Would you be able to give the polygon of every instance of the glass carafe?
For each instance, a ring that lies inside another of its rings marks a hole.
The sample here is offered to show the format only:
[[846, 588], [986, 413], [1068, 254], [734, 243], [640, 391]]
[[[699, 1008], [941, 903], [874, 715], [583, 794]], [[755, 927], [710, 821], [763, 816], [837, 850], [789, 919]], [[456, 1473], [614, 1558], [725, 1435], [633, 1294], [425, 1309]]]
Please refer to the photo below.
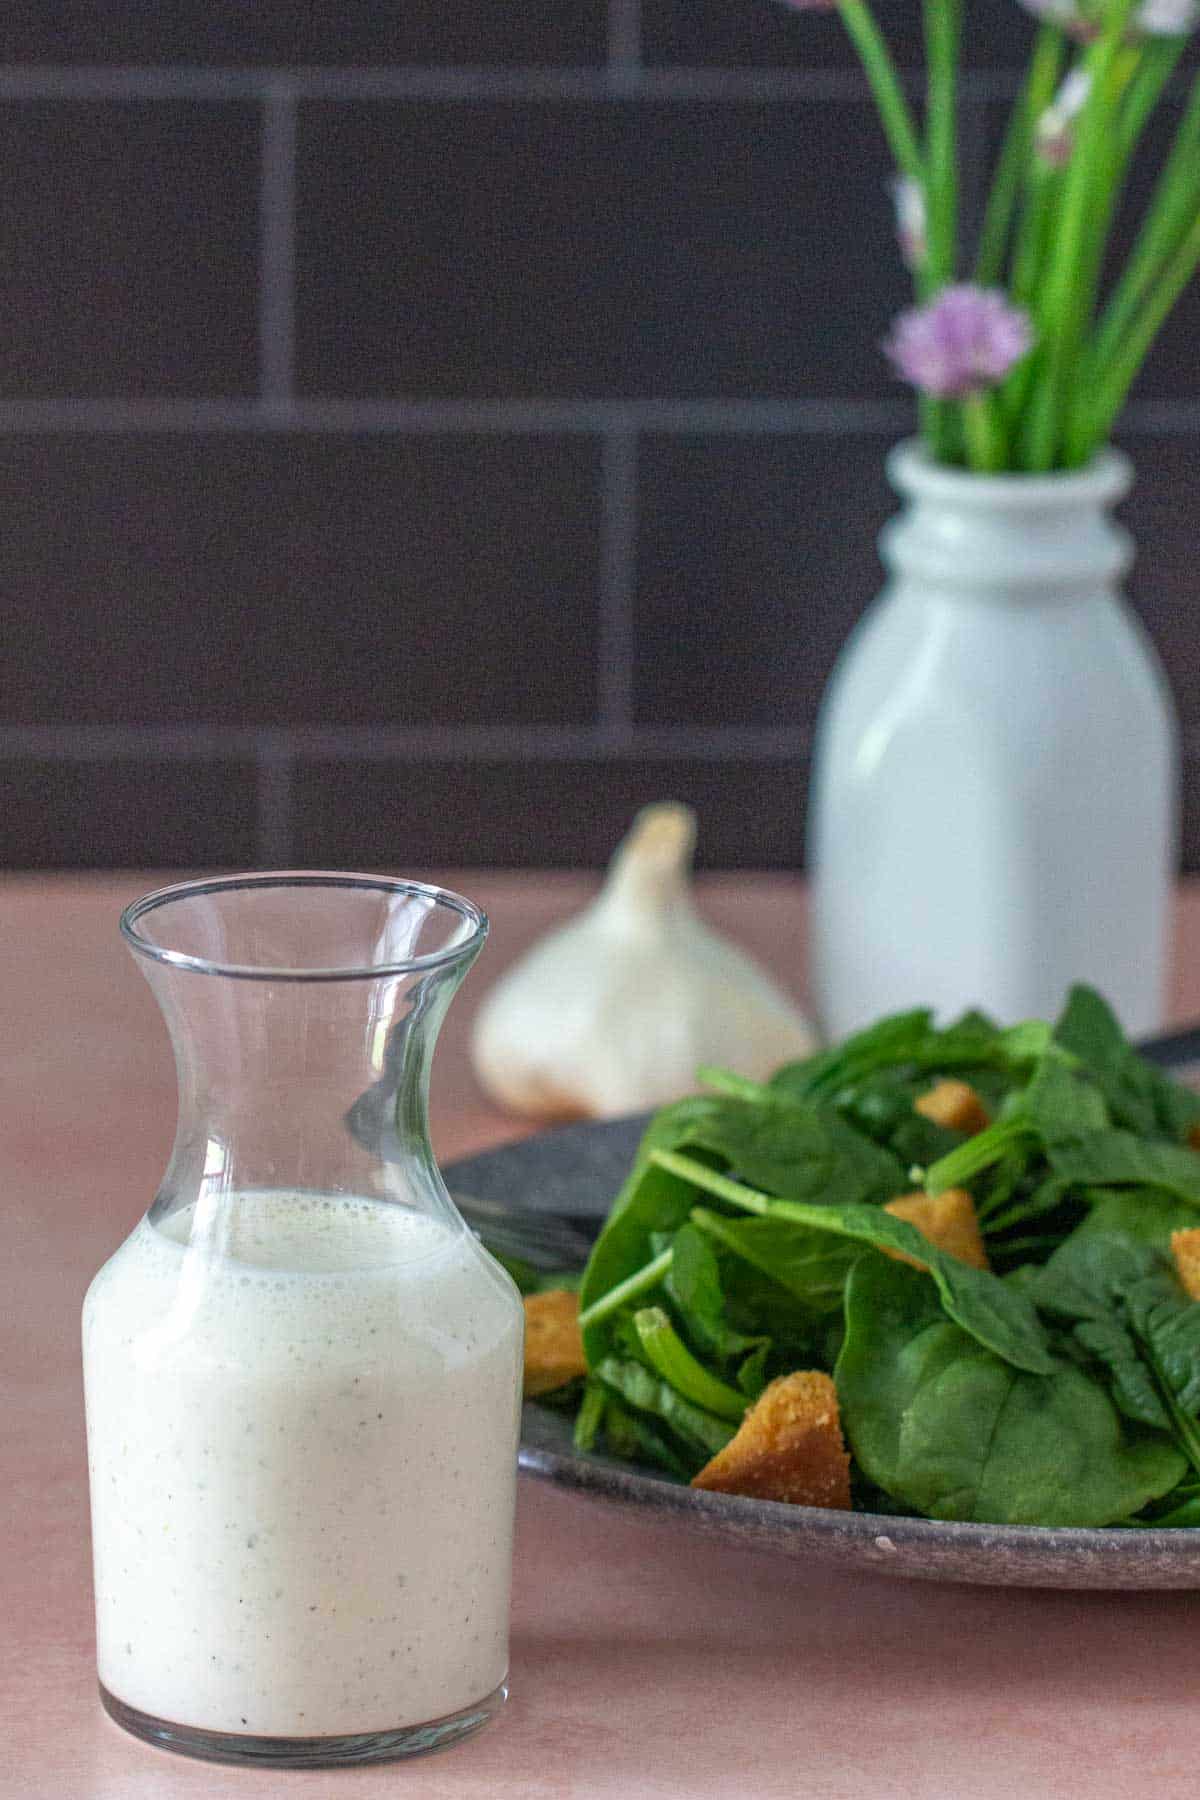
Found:
[[180, 1102], [175, 1149], [154, 1204], [90, 1285], [83, 1328], [101, 1699], [119, 1724], [163, 1746], [230, 1761], [302, 1766], [406, 1754], [446, 1743], [484, 1723], [504, 1701], [522, 1329], [519, 1296], [455, 1211], [433, 1161], [426, 1122], [429, 1067], [438, 1025], [488, 932], [485, 916], [468, 900], [422, 884], [367, 876], [294, 873], [211, 879], [163, 889], [129, 907], [120, 926], [164, 1013], [176, 1056]]

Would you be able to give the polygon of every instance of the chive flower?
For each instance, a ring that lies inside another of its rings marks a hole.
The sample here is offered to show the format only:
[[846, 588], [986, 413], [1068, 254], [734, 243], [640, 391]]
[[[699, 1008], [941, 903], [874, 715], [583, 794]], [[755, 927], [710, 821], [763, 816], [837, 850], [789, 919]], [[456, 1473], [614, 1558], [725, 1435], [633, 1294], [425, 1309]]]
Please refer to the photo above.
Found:
[[[1023, 6], [1038, 17], [1056, 23], [1080, 42], [1097, 37], [1103, 27], [1105, 7], [1102, 0], [1020, 0]], [[1181, 36], [1189, 34], [1200, 21], [1200, 0], [1143, 0], [1132, 19], [1132, 30], [1144, 36]]]
[[895, 175], [889, 179], [887, 186], [893, 202], [897, 238], [905, 265], [912, 270], [918, 270], [924, 265], [927, 253], [927, 213], [923, 187], [919, 182], [905, 175]]
[[1010, 304], [1002, 292], [963, 282], [945, 288], [926, 304], [900, 314], [883, 349], [900, 376], [924, 393], [937, 398], [966, 399], [996, 386], [1028, 351], [1034, 339], [1028, 313]]
[[[897, 319], [883, 348], [898, 374], [920, 391], [922, 432], [934, 461], [987, 473], [1008, 469], [1036, 473], [1084, 467], [1111, 435], [1142, 365], [1165, 321], [1200, 270], [1200, 73], [1186, 67], [1189, 34], [1200, 33], [1200, 0], [1017, 0], [1042, 25], [1033, 38], [1028, 70], [997, 151], [977, 229], [963, 197], [961, 68], [972, 13], [965, 0], [828, 0], [778, 0], [795, 14], [836, 12], [863, 68], [896, 174], [890, 184], [899, 249], [913, 276], [918, 304]], [[1169, 147], [1157, 149], [1158, 174], [1146, 193], [1133, 242], [1118, 261], [1110, 251], [1115, 224], [1129, 216], [1124, 194], [1146, 130], [1159, 103], [1177, 113]], [[922, 14], [925, 56], [923, 104], [917, 109], [877, 16], [885, 11]], [[1178, 77], [1188, 90], [1180, 108], [1172, 103]]]
[[1035, 134], [1037, 152], [1044, 163], [1053, 168], [1065, 167], [1070, 160], [1075, 138], [1074, 124], [1085, 105], [1091, 90], [1091, 76], [1083, 69], [1074, 69], [1066, 76], [1053, 100], [1037, 120]]

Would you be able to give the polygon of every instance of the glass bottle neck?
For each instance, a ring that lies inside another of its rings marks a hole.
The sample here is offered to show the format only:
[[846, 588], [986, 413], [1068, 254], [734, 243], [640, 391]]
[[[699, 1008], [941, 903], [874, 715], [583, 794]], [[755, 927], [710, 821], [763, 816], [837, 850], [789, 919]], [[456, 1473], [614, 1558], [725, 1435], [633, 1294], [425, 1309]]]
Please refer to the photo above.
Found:
[[204, 1198], [258, 1189], [402, 1199], [435, 1213], [447, 1210], [428, 1136], [428, 1084], [436, 1034], [465, 969], [461, 964], [416, 975], [388, 975], [373, 981], [294, 983], [231, 980], [152, 965], [146, 970], [171, 1032], [179, 1084], [179, 1117], [173, 1152], [156, 1201], [159, 1211], [172, 1211]]
[[488, 921], [477, 907], [443, 890], [382, 877], [287, 872], [191, 882], [145, 897], [123, 915], [122, 930], [155, 994], [170, 1032], [178, 1074], [179, 1114], [174, 1150], [155, 1205], [154, 1216], [250, 1190], [396, 1199], [454, 1219], [429, 1143], [427, 1105], [431, 1058], [447, 1006], [485, 941]]

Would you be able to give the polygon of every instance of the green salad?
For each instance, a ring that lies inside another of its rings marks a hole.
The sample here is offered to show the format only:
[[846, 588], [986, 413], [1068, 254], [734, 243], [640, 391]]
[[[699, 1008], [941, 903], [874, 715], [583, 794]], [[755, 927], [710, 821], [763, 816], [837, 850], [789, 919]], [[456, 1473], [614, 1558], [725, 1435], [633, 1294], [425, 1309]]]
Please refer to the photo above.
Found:
[[[891, 1016], [834, 1048], [780, 1069], [765, 1086], [716, 1069], [701, 1072], [705, 1092], [666, 1107], [654, 1117], [584, 1271], [578, 1304], [587, 1374], [558, 1396], [575, 1410], [575, 1443], [690, 1481], [723, 1453], [768, 1385], [797, 1370], [832, 1377], [854, 1508], [941, 1518], [1050, 1526], [1200, 1525], [1200, 1310], [1178, 1273], [1187, 1244], [1171, 1238], [1200, 1224], [1200, 1097], [1136, 1054], [1100, 995], [1077, 986], [1056, 1025], [1034, 1020], [1003, 1029], [976, 1012], [940, 1029], [927, 1010]], [[972, 1266], [886, 1206], [902, 1195], [928, 1199], [954, 1191], [973, 1215], [987, 1266]], [[918, 1103], [948, 1079], [969, 1090], [978, 1112], [967, 1131], [927, 1115]]]

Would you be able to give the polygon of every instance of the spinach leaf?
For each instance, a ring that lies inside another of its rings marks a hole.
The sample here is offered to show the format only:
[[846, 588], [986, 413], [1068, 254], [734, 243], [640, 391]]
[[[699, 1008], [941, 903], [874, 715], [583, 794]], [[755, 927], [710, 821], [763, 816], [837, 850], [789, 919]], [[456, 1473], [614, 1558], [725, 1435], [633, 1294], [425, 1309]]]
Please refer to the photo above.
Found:
[[1139, 1528], [1193, 1528], [1200, 1524], [1200, 1489], [1194, 1481], [1182, 1483], [1154, 1505], [1144, 1510], [1139, 1516], [1120, 1521], [1123, 1525]]
[[615, 1357], [606, 1357], [600, 1363], [594, 1373], [608, 1388], [637, 1412], [650, 1414], [660, 1419], [694, 1452], [700, 1453], [706, 1460], [724, 1448], [735, 1433], [733, 1425], [684, 1398], [669, 1383], [640, 1363]]
[[607, 1399], [603, 1419], [603, 1429], [607, 1447], [616, 1458], [660, 1468], [679, 1481], [688, 1481], [708, 1459], [691, 1453], [682, 1453], [643, 1416], [632, 1411], [610, 1394]]
[[847, 1123], [893, 1154], [905, 1171], [915, 1165], [926, 1166], [942, 1157], [962, 1141], [963, 1134], [938, 1125], [915, 1109], [915, 1103], [928, 1089], [929, 1079], [891, 1070], [881, 1070], [861, 1081], [839, 1090], [832, 1098], [832, 1104]]
[[[689, 1143], [690, 1134], [724, 1103], [707, 1096], [695, 1096], [665, 1108], [655, 1115], [642, 1138], [633, 1166], [614, 1203], [584, 1271], [580, 1289], [582, 1314], [646, 1266], [652, 1245], [652, 1233], [672, 1234], [685, 1222], [693, 1200], [690, 1189], [651, 1161], [655, 1150]], [[612, 1324], [606, 1319], [583, 1327], [584, 1350], [591, 1368], [612, 1346]], [[660, 1279], [672, 1262], [669, 1252], [661, 1261]], [[642, 1292], [650, 1292], [651, 1282]]]
[[1088, 1078], [1067, 1065], [1059, 1051], [1052, 1047], [1038, 1064], [1019, 1103], [1020, 1116], [1027, 1121], [1042, 1143], [1047, 1145], [1088, 1132], [1102, 1130], [1110, 1124], [1109, 1111], [1102, 1094]]
[[574, 1448], [584, 1453], [592, 1451], [602, 1425], [608, 1396], [605, 1388], [593, 1375], [585, 1378], [583, 1394], [575, 1422], [573, 1434]]
[[780, 1192], [830, 1201], [882, 1201], [905, 1187], [904, 1171], [895, 1158], [848, 1125], [832, 1109], [769, 1096], [763, 1101], [707, 1096], [681, 1102], [656, 1115], [642, 1141], [635, 1164], [592, 1251], [580, 1288], [584, 1351], [592, 1368], [613, 1349], [612, 1319], [623, 1303], [647, 1297], [673, 1264], [673, 1252], [662, 1252], [655, 1267], [651, 1257], [656, 1233], [671, 1236], [685, 1223], [694, 1195], [656, 1158], [665, 1148], [686, 1148], [696, 1157], [713, 1158]]
[[908, 1061], [919, 1046], [928, 1040], [931, 1031], [933, 1015], [929, 1009], [917, 1009], [906, 1013], [888, 1016], [831, 1048], [803, 1061], [785, 1065], [774, 1074], [770, 1084], [775, 1091], [787, 1095], [806, 1098], [821, 1093], [828, 1094], [878, 1069]]
[[1014, 1225], [1055, 1212], [1070, 1191], [1070, 1185], [1053, 1176], [1046, 1179], [1032, 1180], [1024, 1184], [1024, 1191], [1014, 1196], [1002, 1210], [996, 1210], [994, 1205], [985, 1212], [978, 1208], [989, 1235], [1001, 1233]]
[[803, 1062], [784, 1066], [772, 1079], [771, 1086], [784, 1093], [809, 1097], [829, 1097], [884, 1069], [902, 1070], [909, 1075], [964, 1073], [974, 1069], [987, 1069], [1017, 1076], [1045, 1053], [1052, 1036], [1050, 1025], [1035, 1019], [1002, 1030], [979, 1012], [970, 1012], [943, 1029], [935, 1028], [930, 1010], [919, 1009], [885, 1018], [829, 1050]]
[[638, 1310], [633, 1316], [633, 1324], [638, 1336], [641, 1351], [649, 1365], [681, 1396], [721, 1418], [740, 1424], [748, 1404], [745, 1395], [718, 1378], [693, 1356], [674, 1329], [665, 1311], [657, 1306]]
[[762, 1348], [762, 1338], [738, 1332], [728, 1322], [717, 1257], [702, 1231], [693, 1222], [682, 1226], [672, 1240], [672, 1261], [663, 1284], [679, 1323], [695, 1350], [725, 1362], [745, 1358]]
[[841, 1309], [846, 1276], [862, 1248], [856, 1243], [837, 1238], [826, 1231], [812, 1231], [789, 1220], [770, 1216], [747, 1219], [730, 1219], [698, 1206], [691, 1215], [694, 1226], [786, 1289], [814, 1313], [836, 1312]]
[[935, 1196], [953, 1187], [966, 1186], [988, 1171], [999, 1167], [1025, 1169], [1038, 1150], [1037, 1137], [1028, 1120], [1018, 1114], [997, 1121], [952, 1150], [925, 1171], [925, 1190]]
[[1090, 1210], [1071, 1235], [1073, 1239], [1099, 1234], [1115, 1233], [1151, 1244], [1165, 1252], [1169, 1251], [1171, 1233], [1176, 1230], [1193, 1229], [1197, 1223], [1195, 1210], [1190, 1204], [1158, 1189], [1130, 1187], [1109, 1189], [1099, 1188], [1080, 1190]]
[[1057, 1363], [1048, 1374], [1035, 1374], [1004, 1361], [945, 1317], [935, 1289], [918, 1272], [879, 1255], [865, 1255], [852, 1269], [846, 1295], [846, 1336], [835, 1374], [846, 1435], [864, 1475], [898, 1500], [933, 1518], [1044, 1525], [1103, 1525], [1132, 1513], [1179, 1483], [1185, 1460], [1164, 1436], [1124, 1427], [1104, 1387], [1080, 1369]]
[[1064, 1052], [1052, 1044], [1036, 1066], [1025, 1090], [1012, 1093], [1000, 1119], [953, 1150], [926, 1171], [926, 1189], [933, 1195], [974, 1180], [986, 1171], [1007, 1164], [1028, 1168], [1060, 1143], [1075, 1143], [1082, 1135], [1100, 1133], [1108, 1123], [1108, 1111], [1101, 1094], [1065, 1060]]
[[745, 1187], [684, 1156], [670, 1152], [654, 1152], [656, 1163], [702, 1190], [755, 1213], [901, 1253], [919, 1260], [934, 1280], [946, 1312], [971, 1335], [1018, 1368], [1048, 1374], [1056, 1367], [1034, 1308], [1024, 1295], [990, 1272], [972, 1267], [936, 1247], [909, 1223], [875, 1206], [819, 1206], [772, 1198]]
[[762, 1104], [727, 1099], [688, 1132], [687, 1148], [710, 1150], [746, 1182], [774, 1194], [802, 1200], [831, 1204], [883, 1202], [904, 1190], [907, 1171], [895, 1157], [846, 1123], [833, 1108], [810, 1103], [787, 1101], [773, 1095]]
[[767, 1337], [770, 1348], [765, 1364], [770, 1374], [783, 1374], [799, 1368], [831, 1368], [832, 1360], [827, 1348], [831, 1331], [840, 1327], [840, 1306], [835, 1312], [816, 1313], [799, 1302], [793, 1293], [744, 1258], [726, 1249], [717, 1238], [710, 1239], [718, 1258], [728, 1317], [735, 1330]]
[[751, 1402], [760, 1396], [767, 1384], [767, 1366], [772, 1347], [770, 1341], [765, 1341], [747, 1357], [738, 1371], [737, 1380], [739, 1389]]
[[1064, 1180], [1087, 1187], [1132, 1186], [1157, 1188], [1200, 1207], [1200, 1153], [1180, 1144], [1143, 1138], [1123, 1129], [1088, 1131], [1050, 1144], [1047, 1152], [1054, 1171]]
[[1130, 1288], [1162, 1268], [1162, 1258], [1152, 1246], [1125, 1234], [1080, 1231], [1072, 1234], [1039, 1271], [1032, 1291], [1036, 1303], [1042, 1310], [1071, 1321], [1102, 1318], [1109, 1314]]
[[1084, 1062], [1106, 1100], [1116, 1125], [1145, 1136], [1158, 1134], [1177, 1141], [1183, 1139], [1192, 1125], [1200, 1121], [1200, 1096], [1168, 1076], [1137, 1054], [1128, 1042], [1117, 1019], [1103, 998], [1091, 988], [1077, 985], [1070, 990], [1065, 1008], [1055, 1030], [1055, 1040]]
[[1076, 1343], [1108, 1371], [1115, 1401], [1126, 1416], [1171, 1433], [1200, 1475], [1200, 1307], [1182, 1290], [1166, 1257], [1151, 1244], [1125, 1234], [1092, 1232], [1073, 1235], [1056, 1251], [1041, 1271], [1032, 1293], [1041, 1309], [1073, 1324]]

